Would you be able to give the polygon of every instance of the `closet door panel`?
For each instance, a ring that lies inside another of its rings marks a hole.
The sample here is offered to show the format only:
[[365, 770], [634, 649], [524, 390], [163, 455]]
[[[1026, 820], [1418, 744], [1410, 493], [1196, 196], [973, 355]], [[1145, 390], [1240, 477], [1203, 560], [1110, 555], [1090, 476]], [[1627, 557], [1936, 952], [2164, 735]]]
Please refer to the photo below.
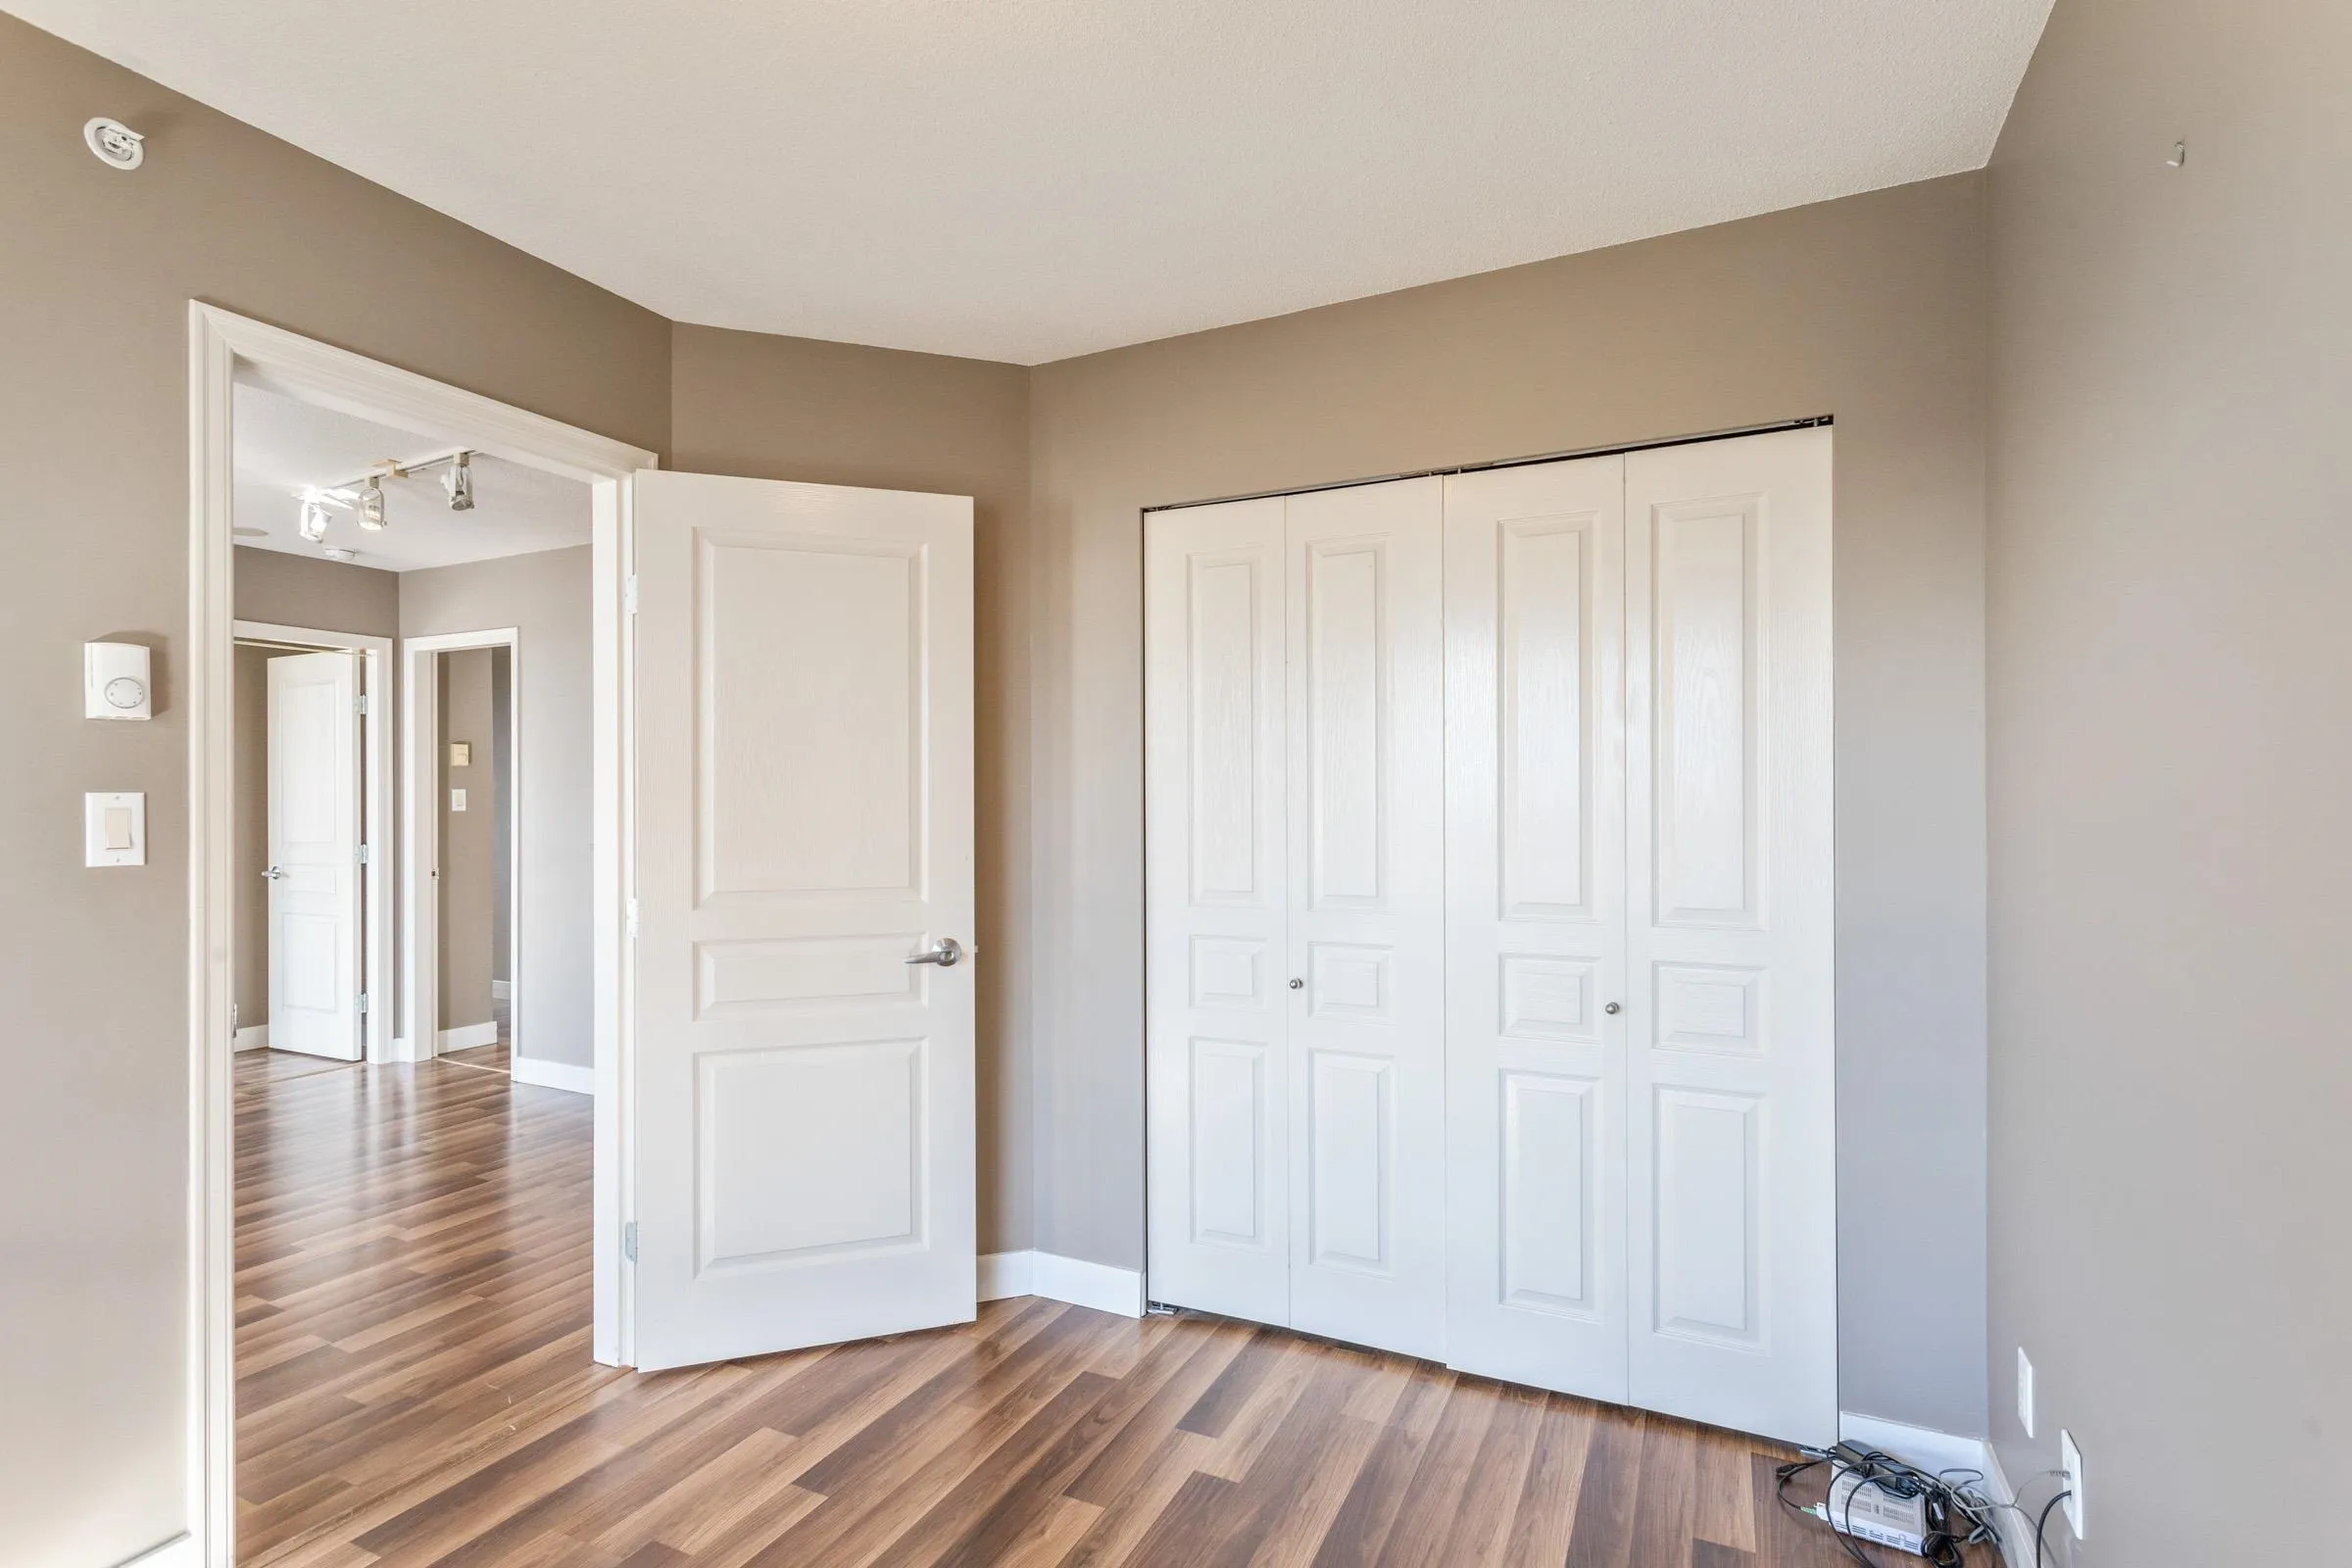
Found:
[[1823, 428], [1634, 453], [1627, 461], [1629, 829], [1636, 852], [1629, 859], [1630, 1397], [1634, 1403], [1714, 1424], [1817, 1445], [1837, 1436], [1830, 434]]
[[1449, 1361], [1464, 1370], [1613, 1401], [1626, 1399], [1625, 1071], [1624, 995], [1623, 459], [1609, 457], [1456, 475], [1446, 480], [1446, 817]]
[[1293, 1327], [1340, 1339], [1435, 1358], [1444, 1352], [1444, 1020], [1442, 689], [1442, 482], [1431, 478], [1293, 496], [1288, 501], [1290, 825], [1289, 1007]]
[[1146, 524], [1148, 1080], [1150, 1132], [1149, 1284], [1155, 1298], [1279, 1325], [1290, 1321], [1290, 1095], [1283, 976], [1288, 955], [1285, 503], [1275, 499], [1152, 513]]

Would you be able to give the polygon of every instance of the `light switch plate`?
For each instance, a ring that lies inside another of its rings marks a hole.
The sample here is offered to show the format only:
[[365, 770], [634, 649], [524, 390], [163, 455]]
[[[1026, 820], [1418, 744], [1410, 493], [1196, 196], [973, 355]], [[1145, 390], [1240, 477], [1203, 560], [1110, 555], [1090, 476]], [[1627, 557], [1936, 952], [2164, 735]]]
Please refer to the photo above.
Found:
[[467, 791], [463, 788], [453, 788], [450, 792], [450, 808], [452, 812], [465, 812], [467, 808]]
[[146, 864], [145, 796], [142, 792], [85, 793], [85, 865], [92, 867], [133, 866]]
[[2025, 1436], [2031, 1438], [2034, 1436], [2034, 1377], [2033, 1365], [2023, 1348], [2019, 1347], [2017, 1352], [2017, 1384], [2016, 1395], [2017, 1416]]
[[2070, 1494], [2061, 1506], [2077, 1540], [2084, 1539], [2084, 1502], [2082, 1455], [2070, 1432], [2062, 1428], [2060, 1435], [2060, 1465], [2064, 1478], [2063, 1485]]

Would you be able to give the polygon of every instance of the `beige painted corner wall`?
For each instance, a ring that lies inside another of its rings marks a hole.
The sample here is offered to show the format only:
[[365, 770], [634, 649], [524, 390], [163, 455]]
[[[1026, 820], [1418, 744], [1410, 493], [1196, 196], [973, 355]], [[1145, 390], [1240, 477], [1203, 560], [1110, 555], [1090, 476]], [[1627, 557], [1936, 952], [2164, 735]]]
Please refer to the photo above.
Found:
[[[2344, 1042], [2352, 788], [2352, 9], [2334, 0], [2222, 7], [2182, 0], [2059, 0], [1991, 166], [1994, 462], [1990, 503], [1991, 969], [1990, 1348], [1996, 1446], [2013, 1479], [2050, 1468], [2062, 1425], [2082, 1443], [2091, 1494], [2088, 1539], [2066, 1560], [2114, 1567], [2345, 1560], [2339, 1499], [2352, 1462], [2352, 1234], [2343, 1215], [2352, 1187], [2352, 1055]], [[2022, 1345], [2037, 1368], [2038, 1438], [2025, 1438], [2004, 1381]], [[2260, 1441], [2258, 1488], [2200, 1483], [2230, 1444]]]
[[258, 623], [383, 637], [398, 635], [400, 575], [390, 571], [240, 545], [233, 550], [233, 600], [235, 618]]
[[[594, 1062], [592, 597], [590, 546], [401, 573], [402, 638], [515, 627], [520, 641], [514, 661], [519, 723], [514, 824], [519, 837], [519, 967], [514, 1051], [519, 1055], [585, 1068]], [[482, 814], [469, 823], [457, 853], [474, 855], [482, 882], [479, 993], [487, 999], [491, 818]], [[489, 795], [492, 753], [486, 733], [475, 739], [474, 788]], [[479, 1018], [443, 1017], [444, 1030]]]
[[[499, 803], [494, 780], [493, 734], [493, 650], [451, 651], [436, 657], [441, 717], [440, 795], [437, 804], [441, 837], [438, 937], [439, 1030], [446, 1032], [490, 1021], [499, 879], [494, 861], [497, 850]], [[468, 747], [466, 765], [456, 765], [451, 747], [461, 743]], [[466, 809], [455, 810], [453, 790], [466, 790]], [[585, 972], [593, 983], [592, 952]], [[579, 848], [586, 855], [589, 843], [583, 834]], [[581, 932], [592, 942], [592, 927]]]
[[672, 423], [676, 467], [693, 471], [968, 495], [975, 499], [975, 670], [978, 859], [979, 1240], [983, 1252], [1028, 1249], [1033, 1201], [1029, 986], [1032, 967], [1048, 961], [1035, 947], [1030, 921], [1029, 632], [1032, 541], [1029, 532], [1029, 370], [986, 362], [680, 325], [674, 332]]
[[[0, 1226], [0, 1512], [12, 1566], [69, 1568], [119, 1562], [179, 1531], [184, 1521], [186, 1186], [187, 308], [198, 297], [658, 451], [668, 449], [668, 324], [648, 312], [12, 19], [0, 16], [0, 472], [6, 474], [7, 611], [0, 614], [0, 723], [21, 762], [0, 771], [0, 876], [12, 912], [0, 919], [0, 991], [12, 1009], [0, 1047], [10, 1090], [0, 1101], [0, 1188], [19, 1195]], [[157, 646], [158, 716], [150, 723], [92, 723], [79, 717], [79, 644], [122, 635]], [[80, 793], [143, 789], [149, 803], [149, 864], [95, 872], [79, 864]], [[148, 133], [146, 166], [132, 176], [104, 169], [80, 142], [81, 123], [97, 113], [122, 118]]]
[[1842, 1407], [1965, 1434], [1984, 1431], [1983, 488], [1985, 307], [1982, 179], [1969, 174], [1041, 368], [1034, 378], [1033, 861], [1038, 1247], [1128, 1268], [1144, 1262], [1140, 509], [1162, 504], [1827, 415], [1836, 416], [1836, 535], [1840, 1394]]

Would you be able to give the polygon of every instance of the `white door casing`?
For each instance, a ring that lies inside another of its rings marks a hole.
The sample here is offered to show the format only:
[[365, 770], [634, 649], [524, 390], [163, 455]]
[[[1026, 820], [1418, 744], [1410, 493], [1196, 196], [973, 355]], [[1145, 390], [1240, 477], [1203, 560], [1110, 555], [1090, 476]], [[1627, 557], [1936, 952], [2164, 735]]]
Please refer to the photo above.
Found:
[[1462, 1370], [1615, 1402], [1627, 1400], [1625, 1237], [1626, 1079], [1624, 634], [1624, 459], [1612, 456], [1458, 474], [1446, 479], [1448, 1358]]
[[1291, 1326], [1306, 1332], [1434, 1359], [1445, 1355], [1445, 1100], [1443, 482], [1430, 477], [1287, 497], [1290, 865], [1289, 989]]
[[1290, 1322], [1289, 1075], [1286, 1057], [1289, 956], [1285, 501], [1274, 498], [1157, 513], [1146, 517], [1147, 672], [1147, 1027], [1150, 1285], [1157, 1298], [1276, 1325]]
[[1831, 431], [1807, 429], [1640, 452], [1627, 456], [1627, 597], [1628, 877], [1631, 1395], [1635, 1404], [1798, 1443], [1825, 1444], [1837, 1438]]
[[971, 1320], [976, 1303], [973, 963], [907, 963], [949, 938], [970, 953], [974, 911], [971, 654], [972, 511], [967, 498], [648, 471], [635, 478], [635, 882], [639, 919], [634, 961], [635, 1364], [651, 1370]]
[[270, 1025], [271, 1048], [354, 1061], [363, 1054], [361, 1010], [364, 925], [359, 853], [362, 840], [359, 657], [342, 651], [273, 657], [268, 662], [268, 801]]

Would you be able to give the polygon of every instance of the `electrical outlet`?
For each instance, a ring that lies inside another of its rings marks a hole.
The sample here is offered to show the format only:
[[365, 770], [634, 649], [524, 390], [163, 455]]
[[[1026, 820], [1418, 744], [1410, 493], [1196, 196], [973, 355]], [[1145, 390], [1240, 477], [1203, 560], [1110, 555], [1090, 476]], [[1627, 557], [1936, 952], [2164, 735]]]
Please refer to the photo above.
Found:
[[2070, 1432], [2062, 1428], [2060, 1435], [2060, 1462], [2064, 1487], [2071, 1494], [2062, 1506], [2076, 1539], [2081, 1540], [2085, 1537], [2084, 1518], [2083, 1463], [2082, 1453]]
[[2016, 1390], [2016, 1404], [2018, 1420], [2026, 1437], [2034, 1437], [2034, 1367], [2024, 1348], [2020, 1347], [2017, 1351]]

